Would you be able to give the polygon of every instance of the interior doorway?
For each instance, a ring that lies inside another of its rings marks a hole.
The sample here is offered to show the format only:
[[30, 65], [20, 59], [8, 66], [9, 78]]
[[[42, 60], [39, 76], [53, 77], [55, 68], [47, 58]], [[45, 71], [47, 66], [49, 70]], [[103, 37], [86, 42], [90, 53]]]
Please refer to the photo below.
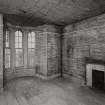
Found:
[[104, 71], [94, 70], [93, 68], [92, 73], [92, 87], [96, 88], [97, 89], [104, 90]]

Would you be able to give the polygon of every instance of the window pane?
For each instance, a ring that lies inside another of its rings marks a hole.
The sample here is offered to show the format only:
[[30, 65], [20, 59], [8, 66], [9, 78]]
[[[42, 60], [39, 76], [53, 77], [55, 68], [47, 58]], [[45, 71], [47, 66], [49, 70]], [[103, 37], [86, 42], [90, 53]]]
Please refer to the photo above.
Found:
[[15, 48], [22, 48], [22, 32], [20, 31], [16, 31], [15, 34]]
[[32, 42], [35, 42], [35, 37], [33, 37], [32, 40]]
[[20, 31], [18, 31], [18, 36], [22, 37], [22, 32]]
[[31, 32], [32, 37], [35, 37], [35, 33], [33, 32]]
[[18, 36], [15, 37], [15, 42], [18, 42]]
[[34, 63], [35, 55], [34, 49], [29, 49], [28, 52], [28, 63], [29, 67], [34, 67]]
[[28, 34], [28, 66], [30, 67], [34, 67], [35, 53], [35, 34], [36, 33], [32, 32]]
[[19, 37], [18, 36], [18, 31], [16, 31], [15, 34], [15, 36]]
[[35, 44], [33, 42], [31, 48], [35, 48]]
[[5, 68], [10, 68], [10, 52], [9, 45], [10, 43], [9, 42], [10, 38], [9, 40], [10, 35], [9, 37], [9, 31], [6, 30], [5, 43]]
[[9, 43], [7, 41], [6, 43], [6, 47], [9, 47]]
[[19, 42], [22, 43], [22, 37], [19, 37]]
[[18, 46], [18, 48], [22, 48], [22, 43], [19, 43]]
[[35, 48], [35, 34], [36, 33], [32, 32], [28, 34], [28, 48]]
[[5, 49], [5, 68], [10, 68], [10, 49]]
[[29, 31], [28, 36], [29, 37], [31, 37], [31, 33]]
[[23, 65], [23, 50], [21, 49], [16, 49], [16, 62], [15, 60], [16, 67], [24, 66]]
[[28, 37], [28, 42], [31, 42], [31, 37]]
[[15, 48], [18, 48], [18, 43], [15, 43]]
[[5, 42], [5, 47], [9, 47], [9, 31], [6, 30]]
[[28, 48], [31, 48], [31, 43], [28, 43]]

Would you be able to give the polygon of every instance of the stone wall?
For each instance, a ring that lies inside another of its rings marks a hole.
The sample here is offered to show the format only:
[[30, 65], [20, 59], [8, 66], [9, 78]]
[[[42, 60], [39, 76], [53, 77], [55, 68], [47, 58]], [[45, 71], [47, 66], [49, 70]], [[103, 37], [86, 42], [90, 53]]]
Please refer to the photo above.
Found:
[[47, 76], [47, 37], [46, 33], [42, 32], [38, 32], [38, 34], [36, 36], [36, 74], [40, 75]]
[[78, 82], [83, 83], [85, 82], [86, 76], [86, 65], [85, 58], [87, 57], [91, 59], [94, 59], [105, 60], [105, 14], [85, 20], [78, 23], [73, 24], [66, 27], [65, 27], [64, 31], [63, 42], [63, 71], [64, 75], [69, 77], [73, 80], [78, 80]]
[[3, 87], [3, 17], [1, 13], [0, 15], [0, 93], [2, 91]]
[[60, 66], [60, 35], [57, 33], [50, 33], [49, 31], [47, 38], [47, 61], [48, 65], [47, 63], [48, 67], [47, 65], [48, 69], [48, 76], [53, 75], [59, 73], [60, 73], [59, 64]]
[[41, 29], [43, 30], [42, 34], [41, 31], [39, 35], [37, 35], [37, 43], [36, 41], [37, 46], [37, 50], [36, 50], [38, 62], [37, 60], [37, 66], [36, 66], [38, 70], [37, 69], [37, 74], [40, 75], [45, 76], [47, 77], [52, 76], [52, 77], [56, 75], [56, 76], [60, 74], [60, 69], [59, 71], [60, 62], [59, 64], [60, 60], [60, 35], [57, 31], [57, 29], [53, 26], [47, 25], [43, 25], [45, 26], [41, 26], [37, 28], [37, 30]]

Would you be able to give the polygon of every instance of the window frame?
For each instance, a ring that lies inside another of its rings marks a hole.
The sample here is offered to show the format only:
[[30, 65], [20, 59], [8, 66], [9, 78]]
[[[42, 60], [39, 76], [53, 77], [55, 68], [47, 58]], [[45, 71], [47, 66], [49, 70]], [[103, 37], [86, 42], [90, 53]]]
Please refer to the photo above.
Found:
[[[14, 42], [15, 46], [14, 49], [15, 47], [15, 66], [14, 64], [15, 68], [19, 68], [24, 67], [24, 47], [23, 40], [24, 42], [23, 35], [24, 35], [22, 31], [20, 30], [16, 30], [15, 33], [15, 40], [14, 38], [15, 42], [14, 40], [15, 44]], [[21, 48], [22, 52], [22, 62], [21, 66], [17, 66], [16, 63], [16, 54], [17, 56], [16, 50], [20, 50]], [[20, 48], [18, 44], [18, 47], [16, 47], [16, 39], [15, 41], [16, 37], [16, 32], [18, 32], [18, 42], [17, 43], [19, 44], [20, 43], [19, 40], [20, 35], [19, 37], [19, 33], [20, 31], [22, 36], [20, 37], [22, 38], [21, 41], [21, 46]]]
[[[4, 46], [5, 52], [4, 50], [5, 54], [4, 58], [5, 56], [4, 60], [5, 58], [5, 60], [4, 64], [5, 63], [4, 69], [5, 68], [6, 69], [10, 69], [11, 67], [11, 54], [10, 41], [10, 30], [6, 29], [5, 32], [4, 42]], [[6, 67], [6, 55], [9, 55], [9, 60], [10, 58], [9, 63], [9, 67]], [[8, 45], [6, 47], [7, 38], [7, 34], [8, 36]], [[6, 53], [6, 50], [9, 50], [9, 53]], [[8, 35], [7, 33], [8, 31]]]
[[[36, 40], [36, 33], [33, 31], [28, 32], [28, 34], [27, 34], [27, 66], [28, 66], [28, 68], [34, 68], [35, 66], [33, 65], [33, 66], [32, 65], [29, 65], [30, 63], [28, 62], [29, 61], [29, 50], [31, 50], [31, 52], [34, 52], [34, 55], [35, 55], [35, 46], [36, 46], [36, 41], [35, 40]], [[34, 41], [32, 40], [32, 33], [34, 33]], [[31, 35], [31, 41], [29, 41], [29, 34]], [[29, 47], [29, 43], [30, 43], [31, 47]], [[34, 58], [34, 64], [35, 64], [35, 58]], [[31, 46], [34, 44], [34, 47]], [[32, 51], [33, 49], [34, 51]], [[34, 57], [35, 57], [35, 56]]]

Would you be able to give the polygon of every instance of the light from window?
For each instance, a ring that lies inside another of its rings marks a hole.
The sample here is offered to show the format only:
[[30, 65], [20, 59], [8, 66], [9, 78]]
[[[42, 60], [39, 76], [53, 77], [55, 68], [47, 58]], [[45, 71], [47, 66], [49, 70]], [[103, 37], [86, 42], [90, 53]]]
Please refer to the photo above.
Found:
[[16, 60], [15, 61], [16, 67], [20, 67], [23, 66], [23, 50], [21, 49], [16, 49]]
[[5, 68], [10, 68], [10, 49], [6, 48], [5, 51]]
[[5, 68], [10, 68], [10, 42], [9, 44], [10, 40], [10, 35], [8, 30], [6, 30], [5, 39]]
[[23, 38], [22, 33], [21, 31], [16, 31], [15, 34], [15, 55], [16, 53], [15, 57], [16, 55], [15, 59], [16, 57], [15, 62], [15, 66], [18, 67], [24, 66], [23, 65], [23, 55], [22, 42], [22, 36]]
[[9, 31], [6, 30], [5, 41], [5, 47], [9, 47]]
[[32, 32], [28, 34], [28, 48], [32, 49], [33, 48], [34, 50], [35, 46], [35, 34], [36, 33]]
[[22, 48], [22, 32], [20, 31], [16, 31], [15, 34], [15, 48]]
[[35, 53], [35, 33], [34, 32], [30, 32], [29, 34], [28, 32], [28, 66], [30, 67], [34, 67]]

